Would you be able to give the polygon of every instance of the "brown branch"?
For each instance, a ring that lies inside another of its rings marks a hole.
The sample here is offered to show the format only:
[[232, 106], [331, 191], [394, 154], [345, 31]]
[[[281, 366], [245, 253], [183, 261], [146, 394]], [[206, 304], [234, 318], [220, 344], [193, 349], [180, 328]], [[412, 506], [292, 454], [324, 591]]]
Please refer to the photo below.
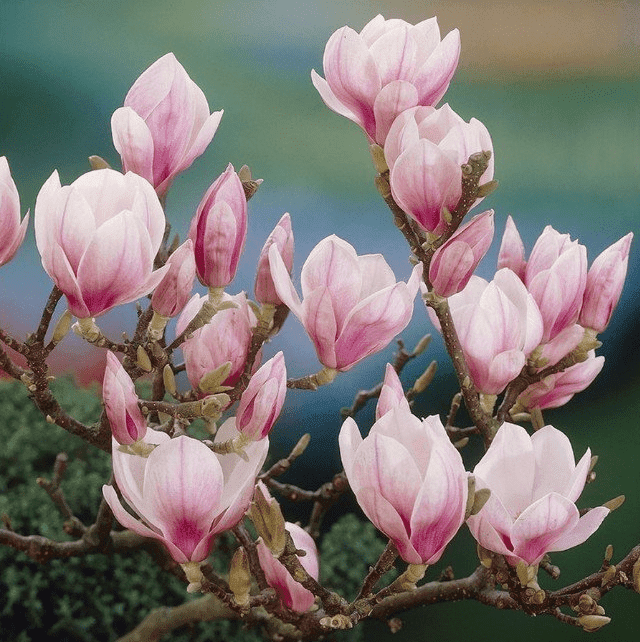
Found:
[[393, 566], [398, 556], [398, 552], [394, 543], [390, 540], [382, 554], [381, 554], [374, 567], [372, 567], [362, 583], [361, 588], [353, 603], [354, 604], [360, 600], [369, 596], [378, 582]]
[[117, 642], [156, 642], [174, 630], [192, 623], [220, 620], [239, 619], [239, 614], [225, 605], [212, 594], [208, 594], [198, 599], [175, 607], [161, 607], [150, 612], [135, 629], [117, 640]]
[[45, 490], [64, 518], [65, 519], [64, 530], [69, 534], [77, 537], [83, 535], [87, 530], [85, 525], [74, 515], [65, 498], [60, 486], [63, 477], [66, 470], [68, 458], [67, 453], [61, 452], [56, 456], [53, 479], [50, 481], [41, 477], [35, 481]]
[[34, 334], [29, 337], [27, 344], [36, 343], [42, 344], [51, 321], [54, 312], [58, 302], [63, 295], [62, 291], [58, 287], [54, 285], [43, 310], [43, 311], [39, 325]]

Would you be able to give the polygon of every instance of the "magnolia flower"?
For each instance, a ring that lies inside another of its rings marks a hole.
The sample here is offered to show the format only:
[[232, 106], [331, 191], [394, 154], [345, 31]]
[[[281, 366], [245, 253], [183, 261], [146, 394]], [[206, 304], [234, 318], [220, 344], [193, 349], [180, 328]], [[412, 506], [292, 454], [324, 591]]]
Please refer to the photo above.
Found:
[[[231, 302], [236, 306], [218, 311], [205, 326], [197, 330], [181, 346], [184, 356], [187, 375], [193, 387], [196, 391], [203, 376], [230, 361], [231, 371], [222, 384], [226, 386], [234, 386], [243, 372], [249, 351], [253, 327], [256, 323], [256, 319], [248, 304], [245, 294], [241, 293], [235, 296], [223, 295], [222, 302]], [[176, 334], [180, 334], [201, 308], [204, 300], [200, 295], [196, 294], [191, 299], [178, 318], [176, 326]], [[256, 356], [255, 367], [260, 364], [261, 352]]]
[[150, 184], [143, 178], [130, 172], [125, 175], [110, 169], [93, 170], [81, 176], [69, 186], [62, 187], [56, 170], [42, 187], [38, 195], [35, 208], [35, 227], [36, 241], [44, 269], [67, 298], [71, 313], [82, 319], [100, 315], [117, 305], [130, 302], [150, 292], [160, 281], [168, 267], [153, 271], [153, 262], [162, 240], [165, 227], [164, 213], [157, 196]]
[[[127, 505], [138, 517], [132, 517], [119, 499], [113, 486], [103, 486], [103, 495], [120, 524], [140, 535], [160, 540], [166, 547], [174, 560], [179, 563], [200, 562], [206, 558], [216, 535], [236, 525], [248, 507], [252, 496], [256, 476], [266, 457], [268, 446], [268, 438], [245, 446], [246, 459], [233, 455], [216, 455], [200, 441], [186, 436], [171, 439], [164, 433], [149, 430], [146, 441], [157, 446], [147, 458], [121, 452], [114, 443], [113, 452], [113, 470], [116, 483]], [[238, 434], [228, 420], [220, 428], [216, 436], [216, 443], [236, 438]]]
[[251, 378], [247, 387], [241, 396], [236, 415], [236, 428], [242, 434], [252, 440], [262, 439], [268, 434], [281, 412], [286, 394], [286, 381], [287, 375], [283, 352], [278, 352], [275, 356], [260, 367]]
[[[499, 394], [522, 370], [527, 358], [540, 342], [542, 335], [542, 318], [532, 295], [528, 293], [524, 285], [511, 270], [505, 268], [498, 271], [490, 283], [473, 275], [464, 289], [448, 299], [455, 327], [474, 383], [479, 392], [492, 395]], [[431, 308], [429, 314], [436, 327], [441, 328]]]
[[184, 308], [190, 297], [195, 275], [195, 262], [192, 240], [188, 239], [174, 251], [167, 260], [168, 269], [162, 280], [154, 291], [151, 301], [154, 312], [165, 317], [174, 317]]
[[381, 254], [358, 256], [350, 244], [333, 234], [320, 242], [312, 251], [302, 268], [301, 277], [303, 301], [299, 298], [277, 246], [270, 247], [269, 258], [274, 284], [280, 298], [300, 320], [315, 346], [318, 358], [325, 367], [345, 371], [366, 357], [382, 349], [400, 332], [405, 328], [411, 319], [421, 266], [416, 266], [408, 283], [398, 282]]
[[489, 210], [471, 219], [468, 223], [457, 230], [454, 235], [434, 253], [429, 270], [429, 277], [435, 293], [443, 297], [448, 297], [464, 289], [479, 263], [484, 256], [492, 242], [494, 233], [493, 210]]
[[294, 240], [291, 224], [290, 215], [285, 213], [267, 239], [262, 249], [258, 262], [254, 291], [256, 300], [262, 304], [280, 305], [282, 302], [276, 291], [271, 273], [269, 259], [269, 251], [272, 245], [276, 246], [278, 252], [282, 258], [285, 266], [290, 275], [293, 264]]
[[244, 245], [247, 231], [247, 203], [241, 180], [230, 163], [227, 168], [209, 188], [205, 194], [190, 225], [189, 236], [193, 243], [197, 274], [200, 282], [210, 288], [225, 287], [233, 280]]
[[492, 491], [489, 500], [479, 513], [468, 518], [468, 525], [473, 535], [484, 548], [503, 555], [513, 566], [522, 560], [528, 565], [536, 565], [547, 552], [561, 551], [579, 545], [595, 532], [610, 510], [603, 506], [594, 508], [581, 517], [575, 503], [583, 489], [590, 466], [591, 454], [589, 449], [576, 465], [569, 438], [552, 426], [546, 426], [530, 436], [522, 427], [505, 422], [499, 429], [491, 445], [474, 470], [477, 488], [488, 488]]
[[0, 161], [0, 226], [2, 230], [2, 238], [0, 242], [0, 266], [6, 264], [13, 258], [24, 239], [27, 229], [29, 214], [20, 222], [20, 201], [17, 189], [11, 176], [6, 156], [1, 156]]
[[176, 175], [190, 166], [195, 159], [202, 154], [214, 136], [223, 114], [222, 110], [210, 114], [207, 101], [202, 91], [191, 79], [172, 53], [168, 53], [150, 66], [135, 82], [125, 97], [124, 106], [114, 112], [111, 122], [114, 145], [121, 156], [124, 171], [132, 171], [148, 180], [155, 188], [159, 196], [164, 196]]
[[362, 510], [375, 526], [393, 541], [403, 559], [410, 564], [434, 564], [441, 556], [445, 547], [463, 523], [468, 491], [467, 475], [460, 455], [449, 439], [438, 417], [434, 415], [420, 421], [402, 403], [379, 418], [371, 429], [367, 437], [363, 439], [354, 420], [348, 417], [340, 430], [339, 441], [342, 462], [350, 485]]
[[119, 444], [130, 445], [145, 437], [147, 430], [147, 423], [138, 405], [138, 399], [133, 382], [113, 352], [107, 350], [107, 361], [104, 375], [102, 392], [105, 409], [111, 428], [113, 437]]
[[571, 241], [569, 234], [561, 234], [550, 226], [546, 227], [536, 242], [527, 262], [524, 258], [524, 247], [513, 220], [509, 217], [501, 245], [497, 267], [508, 267], [518, 274], [535, 300], [542, 315], [544, 326], [542, 341], [546, 343], [555, 339], [559, 333], [576, 323], [582, 306], [587, 276], [587, 259], [586, 248], [576, 241]]
[[379, 14], [365, 26], [359, 34], [346, 25], [330, 36], [324, 52], [323, 65], [326, 81], [313, 70], [311, 74], [312, 82], [329, 108], [353, 121], [363, 129], [371, 142], [384, 145], [386, 135], [396, 116], [405, 110], [418, 105], [435, 105], [445, 93], [457, 66], [460, 50], [459, 32], [456, 28], [441, 40], [436, 17], [426, 20], [414, 26], [400, 19], [386, 20]]
[[625, 236], [602, 252], [594, 261], [588, 272], [582, 306], [579, 319], [579, 323], [584, 327], [590, 328], [598, 332], [604, 331], [608, 325], [614, 310], [619, 300], [626, 276], [629, 252], [633, 234], [629, 233]]
[[[283, 564], [275, 558], [263, 541], [259, 539], [256, 547], [260, 563], [265, 575], [268, 584], [276, 590], [281, 600], [286, 606], [294, 611], [302, 613], [308, 610], [314, 602], [314, 595], [293, 578]], [[285, 522], [286, 529], [289, 533], [297, 549], [305, 551], [306, 555], [299, 557], [299, 561], [308, 574], [317, 580], [319, 576], [319, 560], [317, 548], [313, 539], [304, 529], [297, 525], [289, 522]]]
[[[492, 152], [493, 148], [491, 138], [486, 128], [480, 121], [473, 119], [467, 123], [446, 104], [437, 110], [430, 107], [419, 107], [404, 111], [394, 122], [384, 144], [385, 159], [390, 169], [390, 185], [393, 196], [399, 206], [425, 229], [436, 234], [441, 234], [448, 225], [445, 210], [453, 212], [462, 194], [462, 165], [467, 163], [472, 154], [485, 151]], [[480, 180], [480, 185], [493, 179], [494, 168], [493, 153]]]
[[523, 393], [518, 397], [518, 405], [527, 410], [535, 408], [543, 409], [560, 407], [568, 402], [575, 394], [584, 390], [590, 385], [603, 368], [605, 360], [604, 356], [595, 357], [595, 353], [592, 349], [588, 354], [588, 358], [584, 361], [576, 364], [559, 373], [550, 375], [544, 379], [527, 387]]

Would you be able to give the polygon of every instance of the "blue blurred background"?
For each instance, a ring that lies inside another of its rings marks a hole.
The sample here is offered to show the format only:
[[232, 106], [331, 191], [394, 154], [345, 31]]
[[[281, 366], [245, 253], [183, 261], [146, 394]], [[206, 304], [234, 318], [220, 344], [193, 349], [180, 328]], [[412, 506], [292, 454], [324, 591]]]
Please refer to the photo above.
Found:
[[[126, 0], [0, 0], [0, 155], [6, 155], [21, 196], [23, 212], [32, 207], [39, 188], [55, 168], [67, 184], [88, 169], [86, 157], [97, 153], [118, 168], [120, 160], [111, 143], [110, 117], [138, 75], [160, 56], [172, 50], [207, 97], [212, 110], [225, 109], [222, 123], [208, 151], [173, 184], [166, 210], [174, 230], [183, 238], [203, 192], [231, 161], [237, 168], [246, 163], [264, 183], [250, 205], [250, 231], [241, 268], [233, 289], [252, 291], [255, 263], [262, 243], [284, 211], [291, 212], [296, 240], [296, 276], [309, 251], [324, 237], [335, 232], [355, 246], [359, 253], [383, 252], [400, 280], [410, 274], [407, 250], [373, 184], [374, 173], [364, 135], [354, 124], [326, 109], [308, 78], [312, 67], [322, 74], [323, 45], [334, 30], [347, 24], [359, 31], [377, 13], [416, 22], [437, 14], [443, 35], [456, 26], [461, 29], [462, 51], [459, 69], [444, 100], [466, 119], [479, 118], [492, 134], [500, 189], [482, 203], [496, 210], [497, 238], [479, 273], [491, 276], [506, 216], [513, 215], [529, 251], [545, 224], [569, 233], [587, 246], [590, 260], [628, 231], [638, 232], [640, 169], [640, 7], [635, 3], [612, 0], [595, 3], [553, 0], [499, 2], [443, 1], [426, 3], [301, 0], [297, 1]], [[588, 445], [599, 456], [599, 483], [587, 488], [583, 505], [595, 505], [624, 492], [628, 503], [610, 518], [585, 547], [553, 557], [563, 569], [563, 585], [597, 569], [606, 544], [613, 543], [620, 554], [640, 540], [639, 405], [638, 276], [640, 262], [636, 239], [630, 258], [628, 279], [616, 317], [602, 338], [606, 364], [598, 380], [566, 408], [545, 413], [546, 420], [569, 433], [578, 457]], [[394, 346], [315, 393], [292, 392], [274, 438], [276, 453], [286, 451], [304, 431], [314, 435], [300, 483], [313, 488], [339, 469], [336, 438], [340, 423], [338, 408], [350, 404], [356, 391], [379, 382]], [[583, 634], [546, 618], [530, 619], [521, 614], [500, 614], [476, 604], [430, 607], [428, 630], [421, 615], [407, 615], [405, 630], [393, 639], [419, 639], [434, 636], [483, 640], [497, 626], [518, 626], [518, 636], [557, 636], [567, 640]], [[20, 337], [36, 323], [51, 286], [41, 267], [31, 229], [14, 262], [2, 268], [0, 322]], [[428, 353], [407, 368], [403, 377], [408, 385], [434, 357], [440, 361], [439, 377], [420, 400], [418, 413], [445, 413], [456, 384], [437, 335]], [[290, 376], [301, 376], [320, 369], [312, 347], [296, 319], [290, 318], [282, 335], [267, 347], [267, 356], [284, 349]], [[71, 370], [82, 382], [101, 377], [105, 355], [70, 336], [54, 355], [58, 372]], [[637, 624], [638, 598], [618, 592], [603, 603], [614, 622], [599, 634], [601, 639], [624, 639]], [[444, 559], [461, 577], [475, 566], [468, 535], [459, 536]], [[117, 309], [99, 322], [114, 337], [133, 326], [133, 309]], [[402, 336], [409, 347], [432, 328], [419, 305], [412, 323]], [[470, 451], [467, 464], [472, 468], [479, 453]], [[359, 419], [365, 430], [372, 410]], [[382, 626], [375, 633], [385, 640]]]

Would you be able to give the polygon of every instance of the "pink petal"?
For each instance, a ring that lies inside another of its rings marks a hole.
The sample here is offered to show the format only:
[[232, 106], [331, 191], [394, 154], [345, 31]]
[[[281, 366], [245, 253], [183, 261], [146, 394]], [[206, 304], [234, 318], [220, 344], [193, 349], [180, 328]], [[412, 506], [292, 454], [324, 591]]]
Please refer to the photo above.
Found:
[[114, 146], [122, 158], [124, 171], [131, 171], [143, 177], [153, 185], [153, 170], [154, 144], [152, 135], [144, 120], [130, 107], [123, 107], [116, 110], [112, 116], [111, 121], [112, 134]]
[[497, 495], [508, 512], [514, 517], [519, 514], [531, 503], [533, 482], [535, 474], [535, 463], [531, 439], [525, 429], [514, 424], [504, 423], [499, 429], [489, 448], [473, 472], [485, 482], [492, 492]]
[[383, 87], [376, 97], [373, 107], [374, 111], [376, 128], [375, 133], [375, 139], [381, 146], [385, 143], [387, 135], [394, 121], [398, 115], [418, 104], [418, 94], [414, 85], [409, 82], [401, 80], [396, 80]]
[[338, 438], [341, 458], [342, 463], [346, 474], [355, 493], [357, 481], [353, 474], [353, 465], [357, 451], [363, 440], [356, 423], [350, 416], [344, 422], [341, 428]]
[[579, 520], [579, 512], [573, 503], [557, 493], [550, 493], [529, 506], [524, 510], [515, 522], [512, 531], [512, 540], [514, 547], [514, 552], [521, 558], [531, 565], [538, 563], [551, 546], [564, 534], [573, 531]]
[[575, 527], [558, 538], [554, 542], [547, 550], [551, 552], [566, 550], [583, 543], [587, 539], [598, 529], [604, 519], [609, 513], [609, 509], [602, 506], [594, 508], [581, 517]]

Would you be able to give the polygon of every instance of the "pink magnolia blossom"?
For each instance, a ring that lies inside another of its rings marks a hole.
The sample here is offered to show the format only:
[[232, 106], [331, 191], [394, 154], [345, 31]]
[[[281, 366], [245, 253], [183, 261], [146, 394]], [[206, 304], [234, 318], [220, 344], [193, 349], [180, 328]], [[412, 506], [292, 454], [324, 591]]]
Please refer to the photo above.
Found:
[[286, 394], [286, 381], [287, 375], [284, 357], [282, 352], [278, 352], [274, 357], [266, 362], [255, 372], [241, 397], [236, 414], [236, 427], [239, 432], [252, 440], [258, 440], [267, 436], [281, 411], [283, 406]]
[[571, 241], [568, 234], [561, 234], [548, 225], [536, 242], [527, 263], [525, 271], [525, 284], [535, 299], [542, 315], [544, 324], [543, 342], [549, 341], [565, 328], [578, 320], [586, 284], [587, 270], [587, 259], [586, 248], [575, 241]]
[[[467, 123], [446, 104], [437, 110], [431, 107], [418, 107], [402, 112], [390, 128], [384, 147], [385, 159], [390, 169], [390, 185], [393, 196], [399, 206], [425, 229], [436, 234], [442, 233], [447, 225], [444, 214], [445, 208], [450, 211], [454, 210], [462, 194], [462, 165], [466, 163], [471, 155], [483, 151], [493, 151], [491, 138], [486, 128], [480, 121], [473, 119]], [[487, 168], [480, 179], [480, 185], [493, 179], [494, 162], [492, 154]]]
[[[146, 441], [157, 446], [147, 458], [121, 452], [114, 443], [113, 452], [113, 468], [115, 480], [126, 504], [139, 518], [133, 517], [124, 507], [112, 486], [103, 485], [103, 495], [120, 524], [140, 535], [157, 539], [165, 545], [174, 560], [179, 563], [198, 562], [206, 559], [216, 535], [235, 526], [248, 508], [253, 492], [256, 476], [265, 460], [268, 448], [268, 438], [245, 446], [246, 460], [234, 455], [217, 455], [198, 440], [185, 436], [170, 439], [167, 434], [149, 430]], [[216, 436], [216, 442], [237, 438], [238, 434], [231, 422], [224, 422]]]
[[386, 364], [385, 377], [376, 408], [376, 421], [385, 414], [397, 406], [402, 406], [409, 411], [409, 404], [405, 396], [404, 390], [395, 369], [391, 364]]
[[269, 259], [270, 246], [275, 245], [290, 275], [293, 265], [294, 239], [291, 224], [290, 215], [285, 213], [267, 239], [262, 249], [258, 262], [255, 285], [255, 296], [257, 301], [262, 304], [280, 305], [282, 302], [276, 291], [271, 273]]
[[[265, 573], [266, 580], [271, 587], [275, 588], [281, 600], [288, 608], [300, 613], [307, 611], [314, 604], [314, 595], [293, 578], [283, 564], [275, 558], [263, 541], [259, 539], [257, 545], [257, 551], [261, 567]], [[313, 539], [304, 529], [297, 525], [286, 521], [285, 526], [291, 537], [297, 549], [305, 551], [306, 555], [299, 557], [300, 563], [310, 576], [317, 580], [319, 576], [319, 560], [317, 548]]]
[[[540, 342], [543, 328], [541, 315], [533, 298], [527, 291], [524, 285], [511, 270], [504, 268], [498, 271], [490, 283], [473, 275], [464, 289], [448, 299], [453, 319], [473, 381], [478, 391], [487, 394], [498, 394], [518, 375], [525, 364], [527, 358]], [[430, 316], [439, 329], [438, 321], [430, 309]]]
[[508, 423], [501, 426], [488, 450], [474, 470], [477, 488], [490, 488], [490, 499], [478, 514], [470, 517], [467, 522], [473, 535], [484, 548], [503, 555], [513, 566], [522, 560], [528, 565], [536, 565], [547, 552], [562, 551], [580, 544], [595, 532], [609, 512], [608, 508], [601, 506], [591, 510], [581, 517], [575, 503], [584, 487], [590, 464], [591, 454], [589, 449], [576, 465], [570, 442], [565, 435], [551, 426], [546, 426], [530, 436], [522, 427]]
[[518, 397], [518, 404], [529, 410], [536, 407], [542, 409], [559, 407], [567, 403], [575, 394], [584, 390], [590, 385], [603, 368], [605, 359], [603, 356], [596, 357], [594, 351], [590, 351], [587, 360], [576, 364], [559, 373], [551, 375], [541, 381], [531, 385]]
[[342, 462], [350, 485], [361, 508], [374, 525], [393, 541], [403, 559], [410, 564], [434, 564], [441, 556], [445, 547], [463, 523], [468, 490], [467, 476], [460, 454], [451, 443], [438, 417], [433, 416], [420, 420], [401, 404], [390, 410], [376, 421], [366, 438], [362, 438], [355, 422], [350, 417], [345, 421], [340, 432], [339, 441]]
[[446, 91], [457, 66], [460, 50], [460, 39], [458, 29], [452, 30], [442, 41], [435, 17], [413, 25], [399, 19], [386, 20], [379, 14], [365, 26], [359, 34], [346, 25], [330, 36], [324, 52], [323, 65], [326, 81], [313, 70], [311, 74], [312, 82], [329, 108], [353, 121], [363, 129], [371, 142], [384, 145], [386, 135], [395, 117], [403, 111], [418, 105], [436, 105]]
[[153, 271], [153, 262], [162, 240], [165, 227], [164, 213], [157, 196], [150, 184], [143, 178], [130, 172], [125, 175], [110, 169], [101, 169], [84, 174], [68, 186], [61, 186], [57, 171], [53, 173], [40, 190], [35, 207], [35, 227], [36, 241], [44, 269], [67, 297], [70, 311], [79, 318], [93, 317], [102, 314], [115, 306], [130, 302], [148, 293], [159, 283], [168, 268]]
[[168, 269], [160, 283], [154, 291], [151, 302], [154, 311], [165, 317], [174, 317], [183, 309], [190, 297], [195, 276], [195, 261], [193, 253], [193, 242], [188, 239], [173, 252], [167, 261]]
[[629, 252], [633, 234], [629, 233], [601, 253], [594, 261], [588, 272], [582, 307], [579, 319], [579, 323], [583, 326], [601, 332], [606, 329], [620, 297], [626, 276]]
[[429, 277], [435, 293], [443, 297], [448, 297], [464, 289], [480, 261], [484, 256], [492, 242], [494, 233], [493, 210], [488, 210], [472, 219], [465, 225], [457, 230], [451, 238], [435, 252], [429, 270]]
[[138, 399], [133, 382], [114, 353], [108, 350], [102, 392], [105, 409], [111, 428], [113, 437], [119, 444], [130, 445], [145, 437], [147, 430], [147, 423], [138, 405]]
[[20, 201], [18, 192], [12, 177], [6, 157], [2, 156], [0, 160], [0, 226], [2, 230], [2, 238], [0, 244], [0, 266], [6, 264], [13, 258], [24, 239], [26, 233], [29, 216], [28, 212], [21, 223], [20, 219]]
[[229, 284], [234, 278], [246, 238], [247, 228], [247, 203], [241, 180], [230, 163], [227, 168], [209, 188], [203, 198], [191, 223], [188, 237], [193, 241], [197, 274], [201, 283], [209, 287], [223, 287]]
[[[197, 330], [182, 345], [187, 375], [193, 388], [197, 390], [202, 377], [227, 362], [231, 362], [231, 373], [222, 383], [228, 386], [234, 386], [243, 372], [250, 346], [252, 330], [256, 323], [256, 318], [248, 304], [245, 294], [241, 293], [235, 296], [223, 295], [222, 302], [229, 301], [234, 303], [236, 307], [218, 311], [205, 326]], [[178, 318], [176, 326], [176, 334], [180, 334], [201, 308], [204, 301], [197, 293], [190, 300]], [[254, 366], [259, 366], [261, 355], [259, 351]]]
[[272, 246], [269, 253], [270, 266], [276, 290], [282, 300], [300, 320], [315, 346], [319, 360], [326, 367], [342, 371], [348, 370], [361, 360], [385, 347], [396, 335], [404, 329], [411, 319], [421, 266], [416, 266], [408, 283], [396, 282], [395, 276], [381, 255], [358, 255], [350, 244], [333, 234], [320, 242], [312, 251], [302, 268], [301, 277], [303, 300], [299, 298], [277, 247]]
[[513, 220], [509, 217], [501, 245], [498, 262], [498, 268], [509, 267], [520, 277], [536, 301], [543, 318], [544, 328], [542, 341], [546, 343], [552, 340], [561, 332], [577, 322], [582, 305], [587, 276], [587, 259], [586, 248], [576, 241], [571, 241], [569, 234], [561, 234], [550, 226], [546, 227], [536, 242], [527, 262], [524, 258], [524, 247]]
[[121, 156], [124, 171], [132, 171], [148, 180], [155, 188], [159, 196], [163, 196], [176, 176], [190, 166], [196, 158], [203, 153], [215, 134], [223, 113], [219, 111], [210, 114], [207, 101], [202, 91], [191, 79], [172, 53], [168, 53], [151, 65], [135, 82], [125, 97], [124, 106], [114, 112], [111, 122], [114, 145]]

